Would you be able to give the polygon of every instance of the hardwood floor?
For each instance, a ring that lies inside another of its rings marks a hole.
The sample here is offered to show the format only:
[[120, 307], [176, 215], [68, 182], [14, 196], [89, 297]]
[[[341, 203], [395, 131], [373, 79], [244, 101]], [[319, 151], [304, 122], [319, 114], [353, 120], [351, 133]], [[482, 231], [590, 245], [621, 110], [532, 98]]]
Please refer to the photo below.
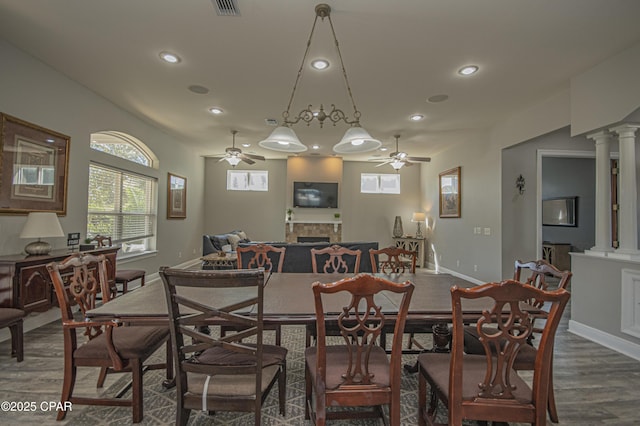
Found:
[[[555, 363], [554, 367], [556, 396], [561, 425], [640, 425], [640, 362], [567, 332], [569, 313], [566, 311], [556, 339]], [[69, 423], [89, 406], [75, 406], [63, 422], [55, 422], [55, 410], [43, 410], [40, 404], [59, 401], [63, 366], [62, 362], [63, 350], [59, 320], [25, 333], [25, 360], [18, 364], [10, 355], [10, 340], [0, 342], [0, 401], [19, 402], [36, 402], [36, 411], [8, 412], [0, 412], [0, 423], [12, 425], [31, 424], [49, 425]], [[78, 390], [83, 393], [95, 394], [96, 369], [81, 369], [77, 382]], [[290, 425], [308, 424], [289, 411], [287, 419], [281, 418], [281, 424]], [[301, 386], [294, 376], [289, 376], [289, 387], [296, 388]], [[122, 376], [115, 375], [105, 385], [105, 390]], [[164, 424], [173, 424], [173, 414], [169, 413]], [[117, 408], [124, 411], [128, 419], [129, 408]], [[101, 424], [112, 424], [106, 418]], [[416, 419], [411, 414], [405, 419]], [[403, 424], [416, 424], [405, 420]], [[147, 422], [145, 417], [145, 424], [156, 424]]]

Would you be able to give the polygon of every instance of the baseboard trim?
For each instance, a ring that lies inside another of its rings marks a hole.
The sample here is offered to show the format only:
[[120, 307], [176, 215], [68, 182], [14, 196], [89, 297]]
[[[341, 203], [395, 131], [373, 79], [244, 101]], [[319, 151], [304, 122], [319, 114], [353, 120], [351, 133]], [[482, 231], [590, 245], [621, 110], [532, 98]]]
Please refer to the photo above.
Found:
[[568, 331], [574, 334], [599, 344], [636, 360], [640, 361], [640, 345], [602, 331], [570, 319]]
[[486, 283], [475, 278], [461, 274], [453, 270], [448, 269], [443, 267], [434, 265], [430, 263], [428, 265], [429, 269], [433, 269], [440, 273], [447, 273], [456, 277], [460, 278], [478, 285], [479, 285]]

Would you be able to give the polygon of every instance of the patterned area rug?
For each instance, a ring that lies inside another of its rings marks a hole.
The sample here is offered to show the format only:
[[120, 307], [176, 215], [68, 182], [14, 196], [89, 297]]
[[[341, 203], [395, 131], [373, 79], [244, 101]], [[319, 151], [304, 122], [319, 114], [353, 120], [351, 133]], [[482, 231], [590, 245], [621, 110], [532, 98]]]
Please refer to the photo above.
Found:
[[[282, 336], [282, 343], [289, 351], [287, 358], [287, 395], [286, 418], [278, 414], [277, 387], [273, 389], [263, 405], [263, 425], [307, 425], [312, 424], [304, 419], [304, 351], [305, 331], [304, 327], [284, 326]], [[146, 372], [144, 379], [144, 419], [141, 425], [175, 425], [176, 397], [175, 389], [165, 390], [162, 386], [164, 375], [163, 369]], [[69, 425], [125, 425], [131, 423], [131, 409], [127, 407], [100, 407], [90, 406], [81, 411], [68, 415]], [[417, 389], [418, 383], [417, 374], [410, 374], [403, 370], [402, 374], [401, 415], [402, 425], [417, 425]], [[191, 411], [189, 425], [216, 425], [243, 426], [254, 423], [252, 413], [219, 412], [212, 416], [202, 412]], [[330, 424], [338, 425], [381, 425], [381, 420], [363, 420], [354, 421], [335, 421]], [[127, 380], [124, 376], [108, 389], [108, 393], [114, 392], [125, 384]], [[402, 362], [413, 364], [417, 355], [405, 355]], [[430, 335], [416, 336], [424, 345], [429, 345]]]

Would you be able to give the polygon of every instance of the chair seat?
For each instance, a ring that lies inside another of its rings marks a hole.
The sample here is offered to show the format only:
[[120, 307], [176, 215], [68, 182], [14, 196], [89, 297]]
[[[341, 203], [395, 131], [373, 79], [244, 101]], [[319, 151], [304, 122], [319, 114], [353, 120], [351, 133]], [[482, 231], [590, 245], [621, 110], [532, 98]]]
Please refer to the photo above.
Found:
[[[195, 358], [194, 363], [219, 366], [234, 366], [251, 365], [255, 363], [255, 357], [249, 354], [241, 354], [237, 352], [225, 349], [219, 346], [213, 347], [207, 349]], [[283, 347], [274, 345], [263, 345], [263, 358], [262, 356], [263, 367], [279, 364], [286, 359], [287, 349]], [[255, 347], [255, 344], [248, 344], [245, 346]]]
[[141, 278], [145, 276], [146, 272], [145, 270], [136, 270], [134, 269], [128, 270], [117, 270], [115, 274], [115, 279], [116, 283], [119, 283], [131, 281]]
[[25, 312], [19, 309], [11, 308], [0, 308], [0, 328], [3, 328], [21, 319], [25, 316]]
[[[344, 345], [326, 347], [326, 389], [335, 389], [344, 382], [345, 369], [349, 362], [348, 346]], [[385, 351], [381, 346], [373, 346], [369, 361], [369, 370], [373, 375], [373, 383], [382, 387], [386, 387], [390, 386], [389, 367], [389, 360]], [[305, 349], [305, 358], [313, 383], [316, 383], [316, 364], [317, 360], [316, 345]]]
[[[147, 359], [161, 345], [165, 342], [169, 335], [169, 331], [168, 327], [138, 326], [124, 326], [113, 329], [113, 338], [114, 346], [119, 355], [124, 359]], [[104, 333], [99, 336], [78, 347], [73, 355], [75, 359], [110, 359], [107, 348], [106, 333]]]
[[[485, 377], [487, 361], [485, 355], [469, 355], [465, 354], [463, 357], [463, 370], [462, 399], [469, 401], [474, 399], [480, 390], [478, 384], [483, 382]], [[418, 356], [418, 361], [421, 367], [428, 373], [436, 387], [446, 393], [449, 391], [450, 361], [450, 354], [446, 353], [424, 353]], [[512, 386], [515, 386], [513, 393], [516, 400], [521, 403], [530, 403], [532, 400], [532, 391], [528, 384], [513, 370], [510, 376]]]
[[[202, 374], [187, 372], [187, 392], [184, 396], [185, 400], [185, 405], [197, 408], [201, 408], [206, 411], [206, 407], [202, 407], [203, 398], [202, 394], [211, 395], [210, 400], [219, 400], [222, 398], [245, 397], [255, 395], [256, 387], [256, 379], [254, 374], [231, 374], [227, 375], [223, 374], [212, 376]], [[278, 374], [280, 369], [280, 365], [271, 365], [262, 368], [262, 383], [261, 385], [263, 393], [267, 391], [271, 383]]]

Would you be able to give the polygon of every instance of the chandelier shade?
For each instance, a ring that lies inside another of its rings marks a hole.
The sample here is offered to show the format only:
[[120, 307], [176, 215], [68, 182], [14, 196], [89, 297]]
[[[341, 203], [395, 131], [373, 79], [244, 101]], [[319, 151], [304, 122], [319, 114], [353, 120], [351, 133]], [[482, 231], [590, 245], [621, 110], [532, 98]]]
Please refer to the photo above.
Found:
[[[307, 147], [300, 141], [291, 127], [301, 121], [309, 125], [316, 119], [322, 129], [324, 123], [330, 121], [334, 126], [341, 121], [352, 126], [345, 134], [341, 141], [333, 147], [334, 152], [344, 154], [373, 151], [381, 146], [381, 142], [371, 137], [368, 132], [360, 126], [361, 113], [357, 108], [354, 100], [330, 14], [331, 10], [330, 6], [326, 4], [318, 4], [315, 8], [315, 17], [302, 60], [286, 110], [282, 114], [283, 118], [282, 125], [274, 130], [268, 138], [258, 142], [259, 146], [271, 150], [295, 153], [307, 151]], [[296, 114], [290, 113], [298, 85], [301, 80], [302, 73], [310, 48], [319, 17], [322, 22], [328, 21], [339, 61], [349, 100], [353, 109], [353, 114], [351, 118], [341, 109], [331, 104], [331, 111], [325, 112], [322, 105], [316, 111], [311, 104]]]
[[381, 141], [372, 138], [368, 132], [363, 128], [359, 126], [355, 126], [348, 129], [345, 133], [341, 141], [333, 147], [334, 152], [342, 154], [359, 153], [372, 151], [377, 149], [382, 145]]
[[296, 153], [305, 151], [308, 149], [305, 145], [301, 143], [294, 131], [290, 127], [284, 126], [279, 126], [273, 131], [269, 137], [259, 142], [258, 145], [266, 149], [278, 151]]

